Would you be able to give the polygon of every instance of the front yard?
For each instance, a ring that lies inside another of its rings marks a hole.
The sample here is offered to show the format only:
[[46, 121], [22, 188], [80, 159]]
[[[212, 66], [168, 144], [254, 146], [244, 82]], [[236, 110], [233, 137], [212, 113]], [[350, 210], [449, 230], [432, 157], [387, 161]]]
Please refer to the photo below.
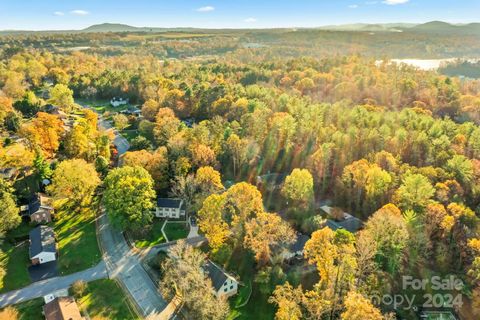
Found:
[[13, 306], [18, 312], [18, 320], [41, 320], [45, 319], [42, 313], [43, 309], [44, 302], [43, 298], [38, 298], [29, 301], [23, 302]]
[[144, 248], [149, 247], [165, 242], [165, 239], [163, 235], [161, 230], [165, 220], [161, 219], [154, 219], [151, 226], [149, 226], [147, 230], [140, 233], [130, 233], [130, 237], [131, 237], [134, 243], [136, 248]]
[[168, 222], [165, 226], [164, 231], [169, 241], [173, 241], [186, 238], [188, 235], [189, 231], [189, 227], [187, 223], [181, 222]]
[[[227, 264], [227, 270], [230, 270], [236, 273], [240, 276], [240, 280], [243, 286], [239, 287], [239, 294], [229, 299], [231, 310], [228, 320], [239, 319], [262, 319], [269, 320], [274, 319], [275, 310], [274, 305], [268, 303], [269, 294], [266, 294], [261, 291], [257, 283], [253, 281], [254, 276], [256, 272], [255, 267], [255, 263], [253, 255], [249, 252], [245, 250], [238, 250], [232, 254]], [[242, 306], [246, 301], [250, 292], [251, 289], [251, 295], [246, 305]]]
[[0, 294], [26, 286], [30, 284], [30, 279], [27, 268], [30, 264], [29, 257], [29, 247], [26, 241], [16, 245], [13, 245], [6, 241], [1, 245], [0, 259], [0, 263], [4, 271], [0, 275]]
[[165, 234], [169, 241], [173, 241], [186, 238], [189, 232], [189, 225], [184, 221], [177, 221], [179, 220], [172, 221], [158, 218], [154, 218], [152, 225], [148, 227], [148, 229], [137, 232], [130, 232], [129, 235], [136, 248], [145, 248], [150, 247], [166, 242], [165, 236], [162, 232], [162, 227]]
[[117, 283], [113, 280], [104, 279], [94, 281], [87, 284], [87, 288], [82, 297], [76, 297], [78, 305], [82, 311], [87, 313], [91, 319], [138, 319], [138, 317], [133, 310], [133, 307]]
[[95, 221], [95, 205], [92, 205], [92, 208], [83, 208], [76, 212], [72, 212], [65, 209], [57, 210], [56, 215], [56, 219], [54, 223], [54, 228], [58, 243], [59, 255], [59, 270], [62, 275], [70, 274], [87, 269], [99, 263], [101, 259], [101, 255], [97, 241]]

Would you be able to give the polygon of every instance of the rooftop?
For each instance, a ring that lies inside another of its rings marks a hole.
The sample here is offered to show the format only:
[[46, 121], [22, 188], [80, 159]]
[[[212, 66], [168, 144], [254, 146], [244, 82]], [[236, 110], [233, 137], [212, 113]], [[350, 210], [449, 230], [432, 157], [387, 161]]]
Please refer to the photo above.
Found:
[[292, 252], [296, 252], [303, 251], [306, 243], [310, 238], [306, 235], [299, 233], [298, 232], [296, 240], [290, 247], [290, 251]]
[[209, 259], [204, 266], [204, 270], [212, 282], [212, 284], [216, 291], [218, 291], [223, 285], [226, 280], [231, 277], [232, 278], [229, 274], [220, 267], [211, 261]]
[[42, 252], [56, 252], [56, 246], [53, 228], [46, 226], [39, 226], [30, 231], [29, 235], [30, 239], [30, 259]]
[[78, 306], [73, 297], [58, 297], [53, 300], [44, 306], [44, 312], [46, 320], [81, 320], [85, 319], [81, 316]]
[[158, 198], [157, 201], [157, 205], [158, 207], [167, 208], [179, 208], [182, 204], [183, 201], [181, 199], [165, 198]]

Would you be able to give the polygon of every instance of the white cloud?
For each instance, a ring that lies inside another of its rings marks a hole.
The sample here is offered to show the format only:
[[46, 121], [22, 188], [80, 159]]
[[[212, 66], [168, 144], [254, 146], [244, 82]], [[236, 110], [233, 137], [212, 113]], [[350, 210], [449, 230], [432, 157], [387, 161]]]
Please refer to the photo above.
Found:
[[71, 14], [80, 16], [84, 16], [89, 14], [89, 12], [84, 10], [77, 10], [79, 9], [70, 11]]
[[251, 23], [257, 22], [257, 19], [252, 17], [245, 19], [244, 22]]
[[59, 11], [55, 11], [53, 14], [56, 16], [64, 16], [65, 15], [64, 12]]
[[197, 9], [196, 10], [196, 11], [201, 12], [210, 12], [215, 10], [216, 9], [212, 6], [203, 6], [205, 7], [201, 7]]
[[410, 1], [408, 0], [384, 0], [383, 3], [389, 5], [395, 5], [404, 4]]
[[349, 5], [348, 8], [353, 9], [357, 9], [359, 6], [355, 4], [351, 5]]

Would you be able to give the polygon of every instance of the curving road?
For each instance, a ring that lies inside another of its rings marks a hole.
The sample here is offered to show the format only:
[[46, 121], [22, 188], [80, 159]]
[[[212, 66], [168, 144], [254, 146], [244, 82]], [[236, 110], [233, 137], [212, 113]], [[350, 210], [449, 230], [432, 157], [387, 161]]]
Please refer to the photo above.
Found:
[[145, 317], [159, 315], [163, 309], [168, 305], [159, 293], [155, 284], [142, 266], [141, 262], [128, 245], [122, 233], [112, 227], [104, 211], [99, 217], [98, 222], [98, 231], [100, 240], [104, 253], [103, 257], [110, 275], [118, 279], [123, 285], [135, 302], [138, 308]]

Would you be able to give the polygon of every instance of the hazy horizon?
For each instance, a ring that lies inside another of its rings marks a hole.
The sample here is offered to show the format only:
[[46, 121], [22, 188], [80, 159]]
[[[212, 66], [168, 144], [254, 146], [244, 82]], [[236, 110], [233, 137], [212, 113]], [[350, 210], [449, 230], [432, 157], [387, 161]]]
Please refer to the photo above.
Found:
[[30, 30], [35, 31], [52, 30], [80, 30], [95, 24], [115, 23], [141, 27], [175, 28], [242, 29], [281, 28], [304, 28], [363, 23], [374, 24], [397, 23], [413, 23], [417, 24], [433, 21], [443, 21], [455, 24], [465, 24], [479, 21], [477, 14], [480, 10], [480, 2], [472, 0], [451, 1], [417, 0], [393, 0], [363, 1], [347, 0], [313, 2], [308, 0], [292, 1], [277, 1], [269, 0], [260, 2], [251, 0], [247, 0], [240, 3], [227, 3], [219, 0], [207, 1], [192, 0], [177, 2], [140, 0], [133, 3], [123, 0], [118, 1], [108, 0], [99, 2], [93, 0], [60, 2], [53, 0], [47, 0], [40, 2], [29, 0], [20, 2], [11, 0], [0, 3], [0, 30]]

